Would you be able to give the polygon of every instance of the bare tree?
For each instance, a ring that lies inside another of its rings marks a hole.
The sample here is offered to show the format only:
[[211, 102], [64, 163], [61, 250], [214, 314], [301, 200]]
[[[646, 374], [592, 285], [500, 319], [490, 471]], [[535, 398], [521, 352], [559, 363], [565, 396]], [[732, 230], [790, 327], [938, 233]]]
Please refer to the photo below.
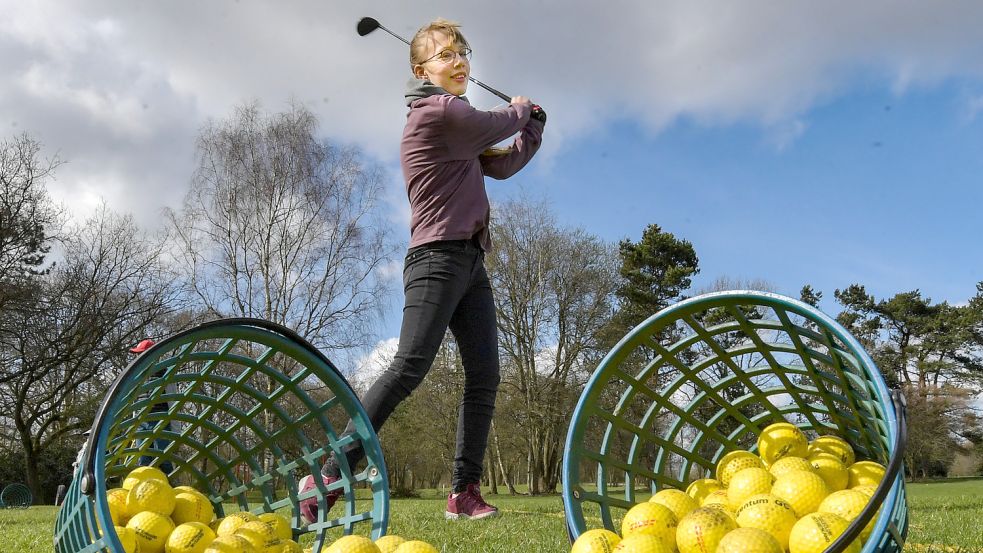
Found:
[[[45, 259], [50, 250], [53, 240], [63, 222], [63, 213], [52, 202], [45, 187], [59, 163], [57, 158], [45, 159], [41, 157], [41, 144], [27, 135], [22, 135], [0, 142], [0, 312], [13, 308], [19, 303], [29, 302], [31, 295], [31, 278], [46, 271]], [[10, 377], [15, 360], [8, 357], [9, 351], [0, 350], [0, 384]]]
[[[313, 113], [299, 104], [282, 113], [266, 114], [255, 103], [238, 107], [228, 119], [205, 126], [197, 143], [197, 167], [180, 212], [169, 211], [167, 219], [176, 239], [175, 256], [185, 268], [186, 289], [208, 315], [258, 317], [290, 327], [322, 349], [348, 350], [367, 345], [387, 286], [377, 273], [391, 255], [385, 224], [377, 220], [376, 209], [383, 178], [380, 170], [367, 164], [356, 149], [338, 147], [318, 138], [318, 122]], [[273, 421], [268, 412], [263, 415], [263, 427], [270, 431]], [[265, 470], [271, 468], [272, 452], [262, 454]], [[283, 366], [277, 368], [288, 375], [297, 367]], [[267, 391], [272, 392], [273, 379], [266, 379]]]
[[47, 450], [61, 441], [78, 437], [89, 424], [107, 386], [125, 365], [125, 348], [144, 336], [144, 328], [169, 313], [179, 296], [172, 278], [160, 261], [164, 240], [139, 231], [131, 218], [114, 214], [104, 206], [90, 220], [66, 233], [63, 259], [52, 271], [31, 279], [30, 298], [0, 312], [0, 348], [12, 365], [5, 367], [7, 380], [0, 385], [0, 431], [21, 445], [24, 453], [26, 482], [37, 498], [45, 498], [49, 495], [39, 481], [39, 463]]
[[23, 277], [43, 272], [45, 257], [50, 250], [51, 240], [62, 222], [62, 212], [51, 202], [44, 185], [52, 176], [55, 169], [60, 163], [57, 158], [41, 159], [41, 144], [27, 135], [21, 135], [12, 139], [0, 142], [0, 284], [0, 309], [5, 305], [15, 284]]
[[585, 380], [600, 355], [601, 338], [600, 331], [611, 317], [614, 294], [617, 287], [617, 258], [613, 247], [578, 229], [563, 229], [556, 224], [547, 205], [523, 200], [509, 201], [497, 210], [493, 235], [496, 248], [488, 263], [496, 294], [503, 361], [503, 391], [521, 399], [521, 412], [507, 414], [519, 428], [527, 449], [530, 493], [553, 492], [559, 481], [562, 447], [569, 415]]
[[365, 163], [355, 148], [341, 148], [319, 139], [317, 118], [307, 109], [296, 104], [284, 113], [266, 114], [255, 104], [238, 107], [229, 119], [206, 126], [199, 135], [197, 168], [180, 212], [170, 211], [167, 216], [176, 239], [176, 257], [187, 268], [186, 285], [200, 304], [214, 316], [255, 316], [290, 326], [322, 348], [349, 348], [366, 345], [386, 287], [376, 273], [390, 256], [386, 228], [374, 215], [382, 180], [381, 171]]

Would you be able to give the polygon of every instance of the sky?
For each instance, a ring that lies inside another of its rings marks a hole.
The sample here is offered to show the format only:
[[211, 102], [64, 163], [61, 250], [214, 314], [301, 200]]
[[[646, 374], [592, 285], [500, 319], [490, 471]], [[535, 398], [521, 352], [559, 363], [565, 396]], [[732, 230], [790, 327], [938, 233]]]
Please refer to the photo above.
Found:
[[[509, 181], [487, 181], [493, 203], [523, 193], [548, 201], [560, 225], [578, 226], [606, 240], [637, 239], [652, 222], [694, 244], [701, 266], [694, 290], [721, 278], [767, 281], [777, 292], [795, 296], [805, 283], [824, 293], [823, 310], [836, 312], [832, 291], [859, 282], [878, 298], [917, 288], [936, 301], [965, 302], [983, 277], [979, 238], [983, 233], [983, 33], [983, 3], [892, 1], [560, 1], [473, 3], [459, 2], [168, 1], [93, 0], [78, 2], [0, 0], [0, 120], [4, 139], [26, 131], [65, 161], [51, 187], [52, 195], [80, 216], [103, 201], [150, 227], [161, 225], [161, 209], [178, 206], [191, 178], [196, 133], [209, 121], [227, 117], [236, 105], [255, 100], [272, 112], [299, 101], [317, 113], [326, 139], [363, 148], [368, 159], [388, 169], [384, 208], [402, 245], [408, 241], [408, 211], [398, 161], [398, 145], [406, 110], [402, 97], [409, 71], [407, 47], [381, 31], [359, 38], [354, 23], [368, 15], [405, 37], [436, 16], [458, 21], [474, 50], [471, 75], [509, 94], [529, 96], [550, 115], [541, 150], [530, 165]], [[379, 329], [380, 344], [390, 348], [399, 328], [401, 289], [394, 279], [388, 312]], [[501, 100], [472, 85], [467, 96], [481, 110], [501, 105]]]

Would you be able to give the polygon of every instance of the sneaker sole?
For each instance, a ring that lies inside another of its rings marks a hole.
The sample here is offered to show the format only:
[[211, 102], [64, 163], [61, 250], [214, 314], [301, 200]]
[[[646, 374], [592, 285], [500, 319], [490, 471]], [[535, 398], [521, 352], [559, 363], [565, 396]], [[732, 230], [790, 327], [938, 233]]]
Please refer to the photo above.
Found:
[[498, 516], [498, 511], [494, 511], [475, 516], [471, 516], [464, 514], [457, 514], [445, 511], [445, 520], [477, 520], [487, 518], [492, 518]]

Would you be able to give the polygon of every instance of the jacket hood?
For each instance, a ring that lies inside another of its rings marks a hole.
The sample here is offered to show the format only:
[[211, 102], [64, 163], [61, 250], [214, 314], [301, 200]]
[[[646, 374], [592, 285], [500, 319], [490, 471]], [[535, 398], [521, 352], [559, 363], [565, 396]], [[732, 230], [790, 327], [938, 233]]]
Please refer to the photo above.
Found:
[[[405, 96], [406, 105], [410, 106], [414, 101], [436, 95], [450, 94], [449, 92], [427, 80], [423, 79], [412, 78], [408, 81]], [[468, 99], [463, 95], [457, 97], [469, 103]]]

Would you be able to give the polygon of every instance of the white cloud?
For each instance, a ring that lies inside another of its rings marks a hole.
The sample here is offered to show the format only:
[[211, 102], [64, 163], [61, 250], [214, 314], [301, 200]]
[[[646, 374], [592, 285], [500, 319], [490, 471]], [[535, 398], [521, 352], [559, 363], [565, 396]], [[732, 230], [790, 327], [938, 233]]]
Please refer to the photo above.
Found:
[[364, 391], [390, 366], [397, 350], [398, 344], [398, 338], [391, 338], [381, 341], [367, 354], [358, 359], [355, 371], [351, 378], [351, 384], [356, 390]]
[[793, 119], [779, 123], [768, 129], [767, 134], [767, 142], [773, 146], [778, 151], [784, 151], [800, 137], [804, 134], [808, 127], [807, 123], [799, 119]]
[[557, 344], [550, 344], [537, 352], [534, 358], [536, 372], [541, 375], [550, 375], [556, 368], [555, 360], [557, 351]]
[[965, 110], [965, 121], [969, 123], [975, 120], [978, 115], [983, 109], [983, 94], [978, 96], [973, 96], [966, 101]]
[[383, 265], [378, 270], [378, 274], [380, 279], [387, 282], [400, 282], [403, 270], [403, 261], [396, 259], [394, 259]]
[[[291, 98], [305, 103], [320, 115], [324, 132], [333, 139], [358, 144], [393, 169], [405, 112], [401, 91], [409, 74], [406, 47], [381, 31], [359, 38], [353, 28], [359, 16], [371, 15], [406, 37], [428, 19], [440, 15], [460, 21], [475, 50], [473, 75], [506, 93], [526, 95], [541, 103], [551, 115], [541, 165], [549, 168], [548, 158], [615, 119], [636, 121], [654, 134], [681, 117], [709, 126], [743, 122], [759, 125], [779, 149], [809, 130], [802, 117], [811, 108], [843, 93], [859, 79], [889, 87], [897, 94], [955, 77], [983, 75], [983, 39], [978, 31], [983, 5], [975, 2], [783, 2], [598, 2], [591, 1], [477, 4], [443, 1], [421, 6], [373, 1], [358, 3], [227, 1], [132, 2], [107, 0], [78, 3], [0, 0], [6, 23], [0, 31], [0, 68], [7, 77], [0, 85], [0, 119], [11, 132], [30, 131], [71, 163], [60, 170], [56, 193], [67, 200], [92, 195], [81, 189], [103, 182], [111, 207], [134, 211], [141, 220], [155, 220], [161, 207], [177, 205], [190, 178], [195, 133], [210, 118], [224, 118], [237, 103], [258, 98], [268, 109], [281, 109]], [[500, 100], [473, 86], [468, 95], [477, 107], [490, 108]], [[397, 170], [391, 187], [394, 200], [402, 193]], [[980, 103], [968, 106], [975, 117]]]
[[785, 407], [792, 404], [792, 396], [787, 393], [782, 393], [778, 394], [767, 395], [767, 400], [774, 405], [778, 407]]

